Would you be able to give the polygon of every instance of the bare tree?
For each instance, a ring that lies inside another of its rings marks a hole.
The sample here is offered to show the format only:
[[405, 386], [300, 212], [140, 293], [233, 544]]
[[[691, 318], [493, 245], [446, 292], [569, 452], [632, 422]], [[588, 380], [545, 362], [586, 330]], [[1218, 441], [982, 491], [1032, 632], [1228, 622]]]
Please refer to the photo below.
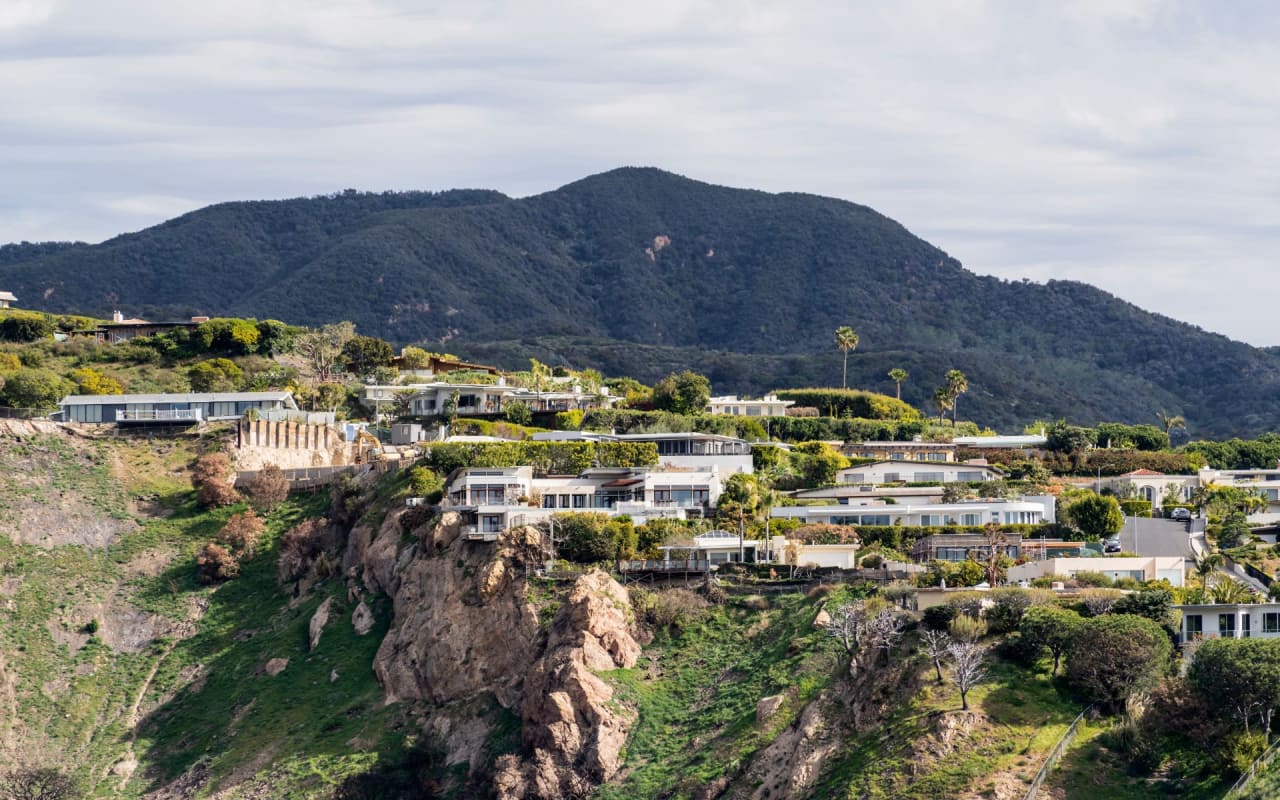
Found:
[[829, 636], [837, 639], [841, 644], [847, 655], [855, 656], [861, 645], [865, 632], [865, 612], [859, 604], [850, 603], [839, 606], [830, 613], [830, 620], [824, 626]]
[[884, 653], [886, 663], [888, 663], [892, 649], [903, 634], [903, 622], [902, 618], [893, 607], [882, 609], [870, 616], [866, 623], [867, 639], [870, 644]]
[[1080, 592], [1080, 599], [1092, 617], [1101, 616], [1109, 613], [1116, 602], [1122, 595], [1120, 591], [1109, 589], [1093, 589]]
[[350, 322], [343, 321], [307, 331], [296, 338], [295, 352], [305, 359], [312, 375], [319, 377], [331, 375], [338, 363], [344, 345], [355, 336], [355, 326]]
[[47, 768], [19, 768], [0, 775], [0, 796], [8, 800], [71, 800], [82, 795], [73, 779], [55, 769]]
[[952, 671], [955, 683], [960, 692], [962, 701], [962, 710], [968, 710], [967, 693], [986, 677], [986, 666], [987, 648], [974, 642], [965, 642], [961, 641], [948, 644], [947, 651], [953, 663]]
[[951, 638], [946, 632], [927, 629], [921, 635], [921, 641], [925, 652], [929, 657], [935, 667], [938, 685], [943, 684], [944, 679], [941, 667], [942, 661], [949, 656], [948, 648], [951, 643]]

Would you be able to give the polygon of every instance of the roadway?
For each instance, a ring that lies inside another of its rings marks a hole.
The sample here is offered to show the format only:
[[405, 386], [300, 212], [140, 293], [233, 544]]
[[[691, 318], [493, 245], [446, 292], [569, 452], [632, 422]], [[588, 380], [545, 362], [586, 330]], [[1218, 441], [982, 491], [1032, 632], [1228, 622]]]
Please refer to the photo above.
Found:
[[1122, 551], [1146, 557], [1159, 556], [1194, 558], [1194, 554], [1189, 541], [1189, 524], [1182, 521], [1154, 518], [1127, 517], [1123, 528], [1119, 535]]

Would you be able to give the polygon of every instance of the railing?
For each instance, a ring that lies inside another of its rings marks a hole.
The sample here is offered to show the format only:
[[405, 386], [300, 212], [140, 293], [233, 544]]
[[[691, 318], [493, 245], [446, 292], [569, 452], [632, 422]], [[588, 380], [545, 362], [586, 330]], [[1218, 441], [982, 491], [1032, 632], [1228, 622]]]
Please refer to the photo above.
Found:
[[137, 410], [136, 411], [116, 410], [116, 422], [198, 422], [202, 420], [202, 415], [200, 409], [183, 409], [161, 410]]
[[461, 530], [464, 538], [471, 541], [494, 542], [498, 540], [502, 534], [502, 530], [483, 530], [479, 525], [464, 525]]
[[628, 560], [619, 562], [619, 572], [623, 573], [632, 572], [703, 572], [707, 571], [709, 565], [706, 560], [694, 559], [684, 559], [676, 560]]
[[1230, 800], [1241, 795], [1258, 774], [1262, 770], [1271, 762], [1280, 750], [1280, 738], [1257, 758], [1224, 796], [1224, 800]]
[[[371, 471], [371, 465], [348, 465], [286, 469], [281, 470], [288, 483], [291, 491], [317, 488], [334, 483], [341, 475], [361, 476]], [[248, 485], [258, 475], [257, 471], [241, 471], [236, 474], [235, 486], [242, 488]]]
[[58, 413], [58, 408], [48, 409], [16, 408], [10, 407], [0, 407], [0, 419], [41, 419], [48, 420], [52, 414]]
[[1024, 800], [1035, 800], [1039, 790], [1049, 774], [1078, 732], [1078, 728], [1092, 707], [1090, 706], [1081, 711], [1049, 753], [1044, 763], [1033, 780]]

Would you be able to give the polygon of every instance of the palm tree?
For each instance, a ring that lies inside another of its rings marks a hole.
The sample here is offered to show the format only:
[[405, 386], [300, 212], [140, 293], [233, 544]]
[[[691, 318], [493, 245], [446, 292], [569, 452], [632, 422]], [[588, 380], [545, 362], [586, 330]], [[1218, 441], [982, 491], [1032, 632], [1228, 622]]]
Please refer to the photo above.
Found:
[[954, 401], [950, 391], [945, 387], [939, 387], [934, 392], [932, 398], [933, 404], [938, 408], [939, 414], [939, 425], [943, 422], [946, 411], [952, 408]]
[[1215, 553], [1209, 553], [1202, 557], [1195, 560], [1194, 565], [1194, 569], [1200, 580], [1201, 585], [1204, 589], [1208, 589], [1207, 579], [1216, 569], [1224, 564], [1224, 558], [1222, 554], [1214, 552]]
[[844, 359], [844, 363], [842, 384], [843, 388], [847, 388], [847, 361], [848, 353], [856, 348], [859, 342], [859, 335], [849, 326], [841, 326], [835, 332], [835, 341], [838, 348], [843, 351]]
[[888, 376], [896, 385], [897, 395], [897, 399], [901, 401], [901, 385], [908, 377], [908, 372], [901, 368], [894, 368], [889, 371]]
[[957, 369], [953, 369], [946, 373], [946, 389], [949, 393], [951, 397], [951, 407], [953, 411], [953, 427], [956, 422], [958, 413], [957, 399], [960, 394], [967, 392], [968, 386], [967, 379], [963, 372]]
[[1247, 603], [1253, 601], [1253, 592], [1244, 584], [1232, 578], [1223, 576], [1215, 580], [1209, 593], [1215, 603], [1224, 604], [1232, 604]]
[[1156, 412], [1157, 418], [1164, 428], [1166, 435], [1170, 435], [1172, 430], [1176, 428], [1186, 430], [1186, 422], [1184, 417], [1180, 415], [1169, 416], [1163, 410]]

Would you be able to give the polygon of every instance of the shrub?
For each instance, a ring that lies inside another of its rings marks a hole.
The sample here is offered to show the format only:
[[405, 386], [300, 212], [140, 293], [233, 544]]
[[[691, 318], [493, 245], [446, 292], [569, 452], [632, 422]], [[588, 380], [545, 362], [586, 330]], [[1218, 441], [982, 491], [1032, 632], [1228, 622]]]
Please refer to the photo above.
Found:
[[517, 425], [528, 425], [532, 422], [533, 416], [532, 410], [528, 403], [516, 401], [506, 405], [504, 409], [504, 419], [509, 423]]
[[197, 502], [204, 508], [219, 507], [233, 504], [239, 500], [239, 495], [228, 480], [231, 471], [230, 462], [224, 453], [209, 453], [199, 457], [192, 470], [191, 483], [197, 491]]
[[233, 579], [239, 575], [240, 567], [236, 557], [224, 547], [215, 543], [208, 543], [197, 556], [197, 577], [200, 583], [207, 584]]
[[22, 364], [21, 360], [15, 354], [4, 352], [0, 352], [0, 374], [13, 372], [21, 368]]
[[51, 337], [54, 332], [54, 327], [51, 321], [42, 315], [26, 314], [13, 314], [0, 321], [0, 340], [15, 342], [32, 342]]
[[220, 531], [217, 538], [219, 543], [227, 547], [238, 557], [246, 557], [251, 555], [265, 530], [265, 525], [252, 508], [242, 513], [233, 514]]
[[281, 469], [274, 464], [266, 464], [255, 476], [245, 489], [254, 508], [261, 512], [266, 513], [272, 510], [287, 498], [290, 486], [288, 480]]
[[658, 591], [638, 593], [632, 590], [634, 608], [638, 617], [648, 624], [656, 628], [664, 627], [678, 629], [686, 627], [700, 616], [708, 607], [707, 601], [695, 593], [686, 589], [676, 588]]
[[988, 629], [986, 623], [980, 619], [961, 614], [957, 616], [949, 623], [948, 632], [954, 640], [962, 642], [975, 642], [986, 635]]
[[94, 369], [86, 367], [73, 370], [70, 374], [70, 378], [77, 386], [77, 393], [85, 395], [115, 395], [124, 393], [124, 386], [117, 380]]
[[13, 800], [72, 800], [81, 796], [80, 786], [75, 779], [53, 768], [17, 768], [0, 775], [0, 797], [9, 798]]
[[1139, 517], [1150, 518], [1153, 514], [1151, 501], [1135, 498], [1120, 500], [1120, 506], [1123, 513], [1129, 517]]
[[228, 358], [215, 358], [198, 363], [187, 369], [187, 377], [193, 392], [227, 392], [236, 390], [244, 376], [243, 370]]
[[1155, 685], [1168, 671], [1172, 647], [1168, 636], [1161, 626], [1147, 618], [1126, 614], [1110, 614], [1082, 620], [1067, 650], [1067, 676], [1076, 687], [1106, 710], [1116, 711], [1122, 708], [1131, 694]]
[[314, 557], [326, 548], [330, 527], [324, 519], [313, 518], [302, 521], [284, 533], [280, 541], [277, 568], [281, 582], [293, 581], [301, 577]]
[[24, 367], [6, 376], [0, 394], [0, 404], [18, 408], [31, 409], [50, 409], [56, 406], [62, 397], [71, 391], [73, 384], [46, 370], [28, 367]]
[[861, 567], [867, 569], [878, 569], [883, 565], [884, 561], [883, 557], [878, 554], [871, 554], [861, 559], [860, 564]]
[[951, 623], [959, 613], [958, 609], [949, 605], [939, 605], [926, 608], [923, 612], [923, 621], [926, 627], [935, 631], [948, 631]]

